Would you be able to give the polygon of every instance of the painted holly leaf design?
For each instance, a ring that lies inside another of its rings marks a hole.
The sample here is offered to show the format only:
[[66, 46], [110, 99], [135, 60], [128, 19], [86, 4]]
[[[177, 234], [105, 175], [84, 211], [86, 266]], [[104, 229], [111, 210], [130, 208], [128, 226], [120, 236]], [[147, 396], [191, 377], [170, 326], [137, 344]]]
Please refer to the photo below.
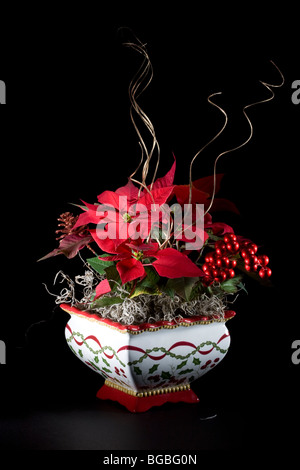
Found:
[[100, 368], [93, 363], [91, 362], [87, 362], [88, 365], [94, 369], [92, 370], [95, 370], [101, 372], [102, 372]]
[[179, 375], [187, 374], [194, 371], [192, 370], [194, 369], [186, 369], [181, 371], [180, 370]]
[[181, 369], [183, 367], [187, 364], [187, 360], [184, 361], [177, 366], [177, 369]]
[[199, 360], [201, 359], [195, 358], [194, 357], [193, 362], [195, 365], [200, 365], [201, 361]]
[[108, 366], [110, 366], [110, 365], [106, 359], [102, 357], [102, 361]]
[[139, 367], [135, 366], [134, 369], [135, 374], [137, 375], [141, 375], [142, 373], [141, 369]]
[[157, 370], [159, 366], [157, 365], [159, 364], [155, 364], [149, 369], [149, 373], [151, 373], [151, 374]]
[[171, 377], [170, 373], [167, 371], [168, 372], [162, 371], [161, 377], [164, 379], [170, 379]]

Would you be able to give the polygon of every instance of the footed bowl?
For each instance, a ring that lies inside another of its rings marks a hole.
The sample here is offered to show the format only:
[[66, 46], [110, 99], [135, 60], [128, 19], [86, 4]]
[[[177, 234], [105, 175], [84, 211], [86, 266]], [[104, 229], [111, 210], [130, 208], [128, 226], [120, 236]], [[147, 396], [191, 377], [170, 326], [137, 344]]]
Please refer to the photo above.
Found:
[[182, 401], [190, 403], [197, 403], [199, 399], [190, 387], [191, 383], [218, 365], [225, 356], [230, 345], [230, 335], [225, 322], [234, 316], [235, 312], [228, 310], [223, 320], [213, 319], [202, 316], [196, 316], [170, 322], [166, 321], [125, 326], [121, 324], [78, 309], [67, 304], [62, 304], [61, 308], [71, 315], [65, 329], [66, 341], [73, 353], [87, 366], [102, 376], [106, 381], [97, 394], [98, 398], [117, 401], [133, 412], [145, 411], [154, 406], [159, 406], [167, 402], [175, 402]]

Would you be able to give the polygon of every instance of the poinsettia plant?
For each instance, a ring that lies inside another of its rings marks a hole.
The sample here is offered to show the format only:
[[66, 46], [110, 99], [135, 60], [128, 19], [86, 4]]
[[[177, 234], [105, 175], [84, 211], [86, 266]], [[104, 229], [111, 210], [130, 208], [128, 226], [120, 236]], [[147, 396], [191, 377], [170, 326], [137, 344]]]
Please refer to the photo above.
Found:
[[[168, 318], [169, 309], [173, 319], [180, 315], [202, 312], [223, 315], [226, 307], [226, 296], [237, 293], [241, 289], [246, 290], [242, 280], [244, 273], [264, 282], [271, 276], [268, 256], [258, 253], [258, 246], [250, 240], [235, 233], [233, 228], [224, 222], [214, 220], [213, 213], [228, 211], [239, 212], [234, 203], [226, 199], [215, 197], [219, 190], [223, 176], [215, 171], [213, 175], [192, 181], [190, 168], [190, 184], [175, 184], [176, 159], [165, 176], [156, 178], [157, 165], [151, 184], [146, 184], [149, 165], [155, 148], [159, 149], [152, 123], [137, 103], [136, 99], [152, 80], [146, 77], [151, 71], [151, 64], [143, 44], [139, 43], [131, 46], [145, 57], [137, 79], [131, 82], [129, 92], [131, 103], [131, 118], [139, 137], [142, 154], [146, 154], [141, 181], [133, 178], [137, 170], [129, 177], [127, 183], [114, 190], [108, 189], [99, 194], [95, 203], [81, 202], [79, 214], [64, 212], [58, 219], [57, 239], [60, 245], [41, 259], [62, 255], [72, 259], [78, 255], [82, 258], [82, 252], [88, 253], [84, 260], [85, 274], [76, 276], [74, 281], [60, 271], [63, 278], [69, 285], [57, 297], [57, 302], [69, 302], [90, 312], [110, 316], [117, 321], [140, 322], [151, 319]], [[133, 119], [134, 110], [142, 120], [153, 137], [153, 145], [149, 152]], [[83, 297], [77, 301], [74, 292], [75, 284], [83, 286]], [[249, 105], [242, 109], [251, 127], [250, 137], [242, 144], [231, 151], [239, 148], [249, 141], [252, 135], [252, 126], [245, 110]], [[227, 113], [209, 99], [210, 103], [221, 110], [226, 117], [226, 122], [215, 138], [223, 131], [227, 122]], [[270, 91], [271, 85], [261, 82]], [[144, 310], [148, 311], [146, 317], [140, 313]], [[154, 313], [159, 310], [160, 316]]]
[[[85, 261], [90, 270], [95, 274], [98, 281], [91, 292], [90, 299], [81, 306], [94, 311], [103, 307], [121, 303], [128, 299], [133, 299], [141, 295], [154, 296], [166, 295], [173, 299], [175, 295], [187, 302], [199, 299], [203, 296], [222, 296], [235, 293], [240, 289], [245, 289], [242, 280], [242, 273], [251, 273], [262, 279], [268, 278], [271, 274], [267, 256], [257, 254], [258, 247], [251, 241], [235, 234], [233, 228], [226, 223], [214, 221], [210, 212], [204, 213], [210, 204], [214, 181], [214, 177], [205, 177], [193, 182], [191, 201], [188, 205], [190, 185], [174, 185], [176, 160], [165, 176], [157, 179], [152, 186], [142, 190], [129, 179], [127, 184], [113, 191], [107, 189], [97, 197], [97, 202], [92, 204], [83, 201], [82, 212], [76, 216], [68, 212], [59, 217], [58, 239], [60, 245], [42, 259], [62, 254], [73, 259], [83, 248], [88, 248], [93, 256], [88, 255]], [[192, 215], [190, 228], [182, 224], [180, 236], [176, 236], [176, 228], [174, 222], [177, 210], [188, 206]], [[237, 212], [237, 207], [229, 200], [215, 198], [211, 211], [222, 209]], [[200, 239], [200, 244], [194, 249], [186, 249], [186, 242], [191, 241], [191, 237]], [[200, 205], [203, 210], [201, 228], [197, 224], [197, 209]], [[216, 178], [218, 192], [223, 175], [219, 174]], [[108, 226], [113, 227], [113, 237], [109, 236]], [[158, 213], [159, 217], [152, 216]]]

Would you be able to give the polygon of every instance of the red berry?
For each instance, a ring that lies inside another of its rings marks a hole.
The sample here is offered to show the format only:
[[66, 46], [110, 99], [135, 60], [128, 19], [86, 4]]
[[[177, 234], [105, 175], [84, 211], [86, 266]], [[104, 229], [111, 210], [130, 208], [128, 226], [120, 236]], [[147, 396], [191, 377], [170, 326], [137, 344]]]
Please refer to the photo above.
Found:
[[249, 264], [253, 265], [258, 263], [258, 258], [254, 255], [252, 255], [246, 258], [244, 258], [244, 260], [245, 264]]
[[211, 276], [207, 276], [203, 277], [202, 281], [203, 285], [208, 286], [213, 283], [213, 280]]
[[270, 268], [264, 267], [265, 268], [261, 268], [259, 272], [259, 276], [263, 279], [265, 279], [271, 276], [272, 272]]
[[246, 271], [256, 271], [258, 266], [258, 264], [256, 263], [251, 262], [249, 263], [245, 263], [245, 267]]
[[215, 251], [218, 256], [221, 256], [226, 250], [226, 244], [221, 240], [220, 240], [215, 243]]
[[235, 276], [235, 271], [232, 269], [228, 269], [227, 272], [229, 277], [232, 278]]
[[214, 258], [215, 253], [213, 252], [209, 253], [205, 256], [205, 262], [209, 264], [213, 264], [215, 260], [215, 256]]
[[245, 249], [251, 242], [247, 241], [240, 241], [240, 244], [241, 248]]
[[246, 258], [248, 258], [249, 254], [247, 250], [245, 249], [244, 248], [241, 252], [241, 256], [245, 259]]
[[206, 272], [210, 269], [209, 268], [208, 264], [204, 263], [202, 266], [202, 270], [205, 272]]
[[215, 266], [219, 268], [222, 267], [223, 263], [221, 258], [217, 258], [215, 261]]
[[222, 279], [222, 281], [225, 281], [227, 278], [227, 273], [225, 271], [221, 271], [220, 275]]
[[236, 242], [237, 238], [235, 234], [231, 233], [229, 233], [224, 236], [224, 241], [225, 243]]
[[219, 276], [219, 270], [215, 269], [212, 270], [212, 275], [214, 278], [218, 278]]
[[226, 247], [227, 251], [231, 252], [232, 253], [237, 253], [235, 252], [239, 251], [239, 245], [238, 243], [233, 241], [234, 242], [228, 243], [227, 243]]
[[231, 268], [235, 268], [237, 264], [237, 261], [234, 259], [230, 260], [229, 259], [229, 263]]
[[252, 249], [254, 252], [255, 253], [257, 252], [258, 248], [256, 244], [252, 243], [251, 243], [246, 247]]
[[260, 255], [258, 258], [258, 263], [262, 266], [264, 267], [268, 265], [269, 261], [269, 260], [268, 256], [264, 255]]
[[222, 262], [224, 267], [229, 267], [231, 263], [231, 262], [228, 257], [224, 256], [222, 258]]

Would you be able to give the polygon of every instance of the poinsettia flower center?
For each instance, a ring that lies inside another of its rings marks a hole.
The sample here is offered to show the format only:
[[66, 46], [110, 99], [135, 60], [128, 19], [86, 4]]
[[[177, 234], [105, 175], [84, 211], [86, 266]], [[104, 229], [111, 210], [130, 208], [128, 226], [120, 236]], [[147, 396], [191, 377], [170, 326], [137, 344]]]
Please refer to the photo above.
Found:
[[125, 222], [126, 222], [130, 223], [132, 220], [132, 216], [131, 218], [130, 214], [126, 213], [124, 213], [122, 217], [124, 221]]
[[143, 252], [141, 251], [132, 251], [133, 255], [133, 257], [137, 260], [141, 260], [143, 257]]

